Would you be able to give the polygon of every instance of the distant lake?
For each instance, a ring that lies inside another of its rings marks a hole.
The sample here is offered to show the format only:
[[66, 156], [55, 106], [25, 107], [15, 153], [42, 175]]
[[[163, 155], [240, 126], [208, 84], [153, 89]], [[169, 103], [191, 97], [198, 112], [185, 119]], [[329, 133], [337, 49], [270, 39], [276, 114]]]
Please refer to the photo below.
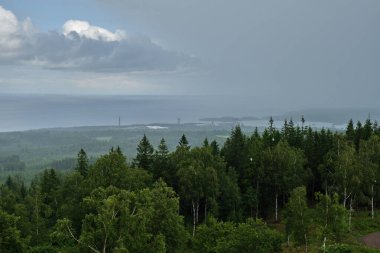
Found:
[[230, 99], [230, 100], [207, 97], [183, 96], [77, 96], [55, 95], [16, 95], [0, 94], [0, 131], [16, 131], [32, 129], [60, 127], [85, 126], [117, 125], [119, 116], [120, 116], [122, 125], [159, 123], [176, 123], [179, 117], [182, 123], [199, 122], [200, 118], [208, 117], [233, 116], [245, 116], [249, 115], [260, 116], [268, 115], [271, 112], [262, 108], [254, 108], [247, 106], [248, 100], [244, 102], [240, 99]]
[[0, 94], [0, 132], [11, 131], [17, 131], [44, 128], [83, 126], [104, 126], [117, 125], [120, 116], [122, 125], [163, 123], [177, 123], [177, 119], [180, 118], [181, 123], [198, 123], [203, 118], [231, 117], [235, 118], [254, 117], [258, 120], [249, 119], [241, 123], [253, 126], [266, 126], [270, 115], [274, 116], [276, 126], [281, 127], [283, 119], [292, 117], [295, 122], [300, 120], [301, 115], [305, 115], [307, 124], [316, 127], [327, 127], [341, 129], [350, 118], [363, 120], [371, 113], [371, 119], [379, 119], [379, 109], [321, 109], [287, 112], [285, 108], [271, 108], [269, 103], [261, 103], [249, 97], [190, 96], [111, 96], [47, 95], [30, 95]]

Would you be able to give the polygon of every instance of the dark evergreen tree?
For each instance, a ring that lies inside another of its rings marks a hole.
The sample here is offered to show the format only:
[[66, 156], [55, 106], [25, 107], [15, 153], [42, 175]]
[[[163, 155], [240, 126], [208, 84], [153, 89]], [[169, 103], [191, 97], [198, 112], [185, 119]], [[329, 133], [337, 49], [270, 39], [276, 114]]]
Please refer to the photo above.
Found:
[[350, 119], [347, 125], [346, 130], [346, 139], [349, 141], [354, 142], [355, 138], [355, 131], [353, 121], [354, 120]]
[[148, 139], [145, 134], [144, 135], [139, 144], [137, 148], [137, 154], [134, 162], [137, 167], [147, 170], [151, 172], [152, 171], [153, 155], [154, 150]]
[[86, 153], [82, 147], [81, 149], [77, 155], [77, 161], [75, 169], [84, 177], [86, 177], [88, 173], [89, 165], [89, 160]]
[[305, 126], [305, 119], [303, 114], [301, 117], [301, 125], [302, 123], [301, 129], [303, 134], [304, 134]]
[[374, 121], [373, 128], [373, 133], [379, 135], [380, 135], [380, 128], [377, 121]]
[[187, 149], [185, 150], [190, 150], [191, 146], [190, 148], [189, 143], [185, 135], [186, 134], [183, 134], [180, 139], [179, 143], [177, 147], [177, 149], [180, 148]]
[[355, 132], [355, 137], [354, 142], [356, 150], [358, 151], [360, 147], [360, 141], [362, 140], [363, 136], [363, 129], [362, 125], [360, 121], [358, 121], [356, 125]]
[[169, 152], [166, 142], [164, 138], [163, 137], [160, 141], [160, 143], [156, 152], [156, 155], [161, 156], [159, 157], [167, 158], [167, 157], [169, 153]]
[[158, 179], [158, 178], [162, 177], [166, 179], [166, 175], [165, 173], [169, 166], [169, 159], [168, 161], [169, 155], [169, 151], [164, 138], [162, 138], [154, 156], [153, 169], [153, 175], [154, 179]]
[[220, 154], [220, 149], [218, 144], [216, 140], [213, 140], [210, 144], [212, 154], [215, 156], [219, 156]]
[[363, 134], [362, 139], [365, 140], [369, 140], [373, 132], [373, 125], [370, 119], [371, 118], [367, 118], [363, 127]]
[[244, 167], [249, 163], [249, 159], [247, 153], [246, 142], [246, 138], [241, 129], [240, 126], [236, 126], [231, 132], [231, 136], [227, 139], [223, 148], [223, 155], [228, 166], [234, 167], [238, 173], [239, 174], [241, 175], [241, 172]]
[[207, 138], [208, 137], [206, 137], [203, 142], [203, 147], [209, 147], [209, 142]]

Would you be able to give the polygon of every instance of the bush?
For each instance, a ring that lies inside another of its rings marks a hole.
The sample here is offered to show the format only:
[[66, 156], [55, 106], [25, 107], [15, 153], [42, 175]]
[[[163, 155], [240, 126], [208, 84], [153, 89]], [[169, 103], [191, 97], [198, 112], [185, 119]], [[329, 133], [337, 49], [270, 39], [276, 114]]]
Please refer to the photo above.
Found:
[[[334, 244], [326, 246], [326, 253], [349, 253], [353, 252], [350, 246], [345, 244], [341, 244], [337, 243], [338, 244]], [[323, 253], [323, 248], [322, 251]]]
[[195, 252], [209, 253], [243, 253], [247, 252], [264, 253], [272, 253], [281, 251], [282, 236], [278, 232], [271, 229], [261, 222], [256, 222], [252, 219], [248, 219], [246, 223], [235, 224], [230, 222], [218, 222], [214, 219], [209, 219], [208, 224], [204, 224], [198, 227], [197, 234], [194, 243]]

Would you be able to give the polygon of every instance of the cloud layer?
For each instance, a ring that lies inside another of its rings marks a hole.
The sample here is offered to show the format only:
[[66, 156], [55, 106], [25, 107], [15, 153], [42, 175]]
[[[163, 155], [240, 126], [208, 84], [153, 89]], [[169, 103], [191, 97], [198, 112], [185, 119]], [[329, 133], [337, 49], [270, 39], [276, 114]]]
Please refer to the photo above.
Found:
[[125, 32], [121, 30], [117, 30], [113, 32], [97, 26], [94, 26], [85, 21], [73, 20], [67, 21], [63, 26], [61, 32], [39, 32], [33, 26], [30, 20], [20, 21], [17, 18], [11, 11], [7, 10], [0, 6], [0, 64], [4, 65], [21, 63], [51, 69], [97, 72], [122, 72], [126, 73], [144, 71], [172, 71], [187, 66], [193, 62], [192, 58], [184, 54], [167, 50], [152, 42], [148, 37], [139, 35], [127, 36]]

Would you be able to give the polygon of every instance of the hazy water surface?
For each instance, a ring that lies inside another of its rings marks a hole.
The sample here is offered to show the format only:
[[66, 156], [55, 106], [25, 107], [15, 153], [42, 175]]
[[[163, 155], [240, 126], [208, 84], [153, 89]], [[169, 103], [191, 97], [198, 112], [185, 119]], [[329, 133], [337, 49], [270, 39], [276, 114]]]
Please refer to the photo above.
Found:
[[138, 124], [163, 123], [177, 123], [177, 118], [181, 118], [181, 123], [192, 122], [198, 122], [201, 118], [206, 117], [235, 116], [261, 116], [268, 115], [269, 110], [257, 107], [255, 108], [248, 106], [249, 100], [222, 98], [179, 96], [75, 96], [53, 95], [8, 95], [2, 94], [0, 97], [0, 131], [14, 131], [43, 128], [81, 126], [113, 125], [117, 125], [119, 116], [123, 125]]

